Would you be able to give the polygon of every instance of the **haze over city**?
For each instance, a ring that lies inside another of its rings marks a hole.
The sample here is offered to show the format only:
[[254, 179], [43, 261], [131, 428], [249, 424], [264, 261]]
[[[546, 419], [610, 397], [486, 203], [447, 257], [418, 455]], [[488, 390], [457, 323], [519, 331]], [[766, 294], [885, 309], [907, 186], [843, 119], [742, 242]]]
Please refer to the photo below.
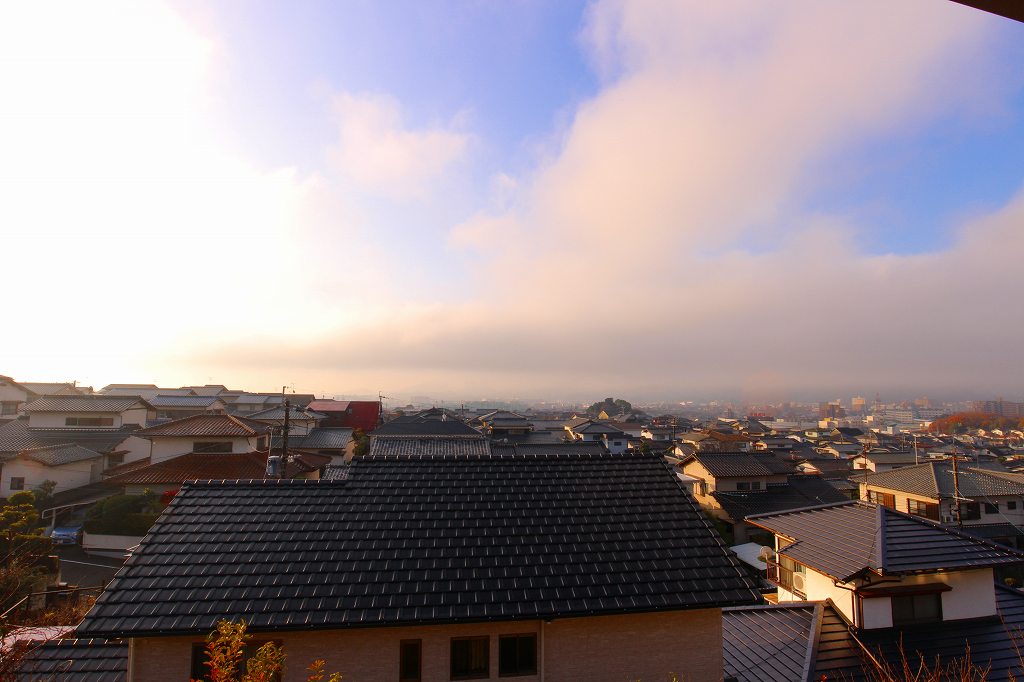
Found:
[[53, 9], [32, 2], [0, 7], [0, 225], [5, 239], [8, 331], [0, 341], [1, 372], [33, 381], [151, 382], [167, 386], [214, 382], [261, 391], [288, 384], [315, 394], [552, 397], [823, 399], [852, 395], [949, 398], [1024, 397], [1021, 255], [1024, 237], [1024, 25], [950, 2], [812, 2], [704, 3], [559, 2], [436, 3], [85, 3]]

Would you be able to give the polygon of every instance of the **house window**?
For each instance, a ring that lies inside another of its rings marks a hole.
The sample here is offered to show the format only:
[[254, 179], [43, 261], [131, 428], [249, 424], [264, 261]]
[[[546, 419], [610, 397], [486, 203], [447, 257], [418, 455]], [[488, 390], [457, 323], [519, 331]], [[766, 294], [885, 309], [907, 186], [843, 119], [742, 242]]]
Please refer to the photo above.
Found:
[[895, 509], [895, 498], [893, 494], [883, 493], [872, 490], [868, 490], [868, 497], [869, 500], [883, 506], [893, 509]]
[[[191, 666], [191, 674], [189, 679], [200, 680], [208, 679], [211, 671], [208, 665], [209, 658], [206, 643], [196, 643], [192, 645]], [[251, 640], [246, 643], [236, 669], [244, 673], [247, 663], [258, 651], [264, 645], [272, 641], [279, 647], [283, 646], [280, 640]], [[276, 682], [280, 680], [280, 673], [276, 673], [272, 679]]]
[[961, 505], [961, 520], [979, 520], [981, 516], [980, 504], [976, 502], [969, 502]]
[[193, 452], [200, 453], [228, 453], [232, 452], [232, 443], [229, 441], [225, 441], [221, 442], [193, 442]]
[[489, 677], [489, 636], [473, 637], [452, 638], [450, 652], [450, 679], [455, 680], [476, 679]]
[[1006, 506], [1007, 506], [1007, 510], [1016, 510], [1017, 508], [1017, 502], [1015, 501], [1007, 501]]
[[24, 477], [11, 477], [9, 486], [11, 490], [24, 490], [25, 485], [25, 481]]
[[65, 417], [65, 426], [96, 427], [113, 426], [113, 417]]
[[537, 662], [536, 651], [537, 639], [535, 634], [522, 634], [520, 635], [504, 635], [499, 637], [499, 676], [516, 676], [537, 674]]
[[983, 503], [985, 514], [998, 514], [999, 510], [998, 503], [991, 503], [985, 502], [987, 503]]
[[18, 405], [21, 404], [17, 401], [2, 401], [0, 404], [0, 415], [5, 416], [13, 415], [17, 414]]
[[912, 499], [907, 499], [908, 513], [934, 520], [939, 520], [939, 509], [938, 504], [934, 504]]
[[751, 488], [749, 489], [757, 491], [756, 490], [761, 490], [761, 482], [757, 481], [755, 481], [750, 484]]
[[418, 639], [414, 640], [402, 640], [400, 643], [399, 682], [421, 682], [422, 670], [422, 654], [421, 640]]
[[108, 455], [108, 467], [118, 466], [124, 463], [124, 453], [113, 453]]
[[941, 601], [941, 593], [934, 593], [903, 596], [895, 596], [891, 598], [893, 625], [903, 625], [919, 623], [937, 622], [942, 620]]
[[750, 482], [737, 482], [736, 487], [737, 491], [746, 491], [750, 490], [751, 486]]
[[703, 480], [698, 482], [698, 494], [705, 497], [708, 493], [708, 487], [707, 482]]

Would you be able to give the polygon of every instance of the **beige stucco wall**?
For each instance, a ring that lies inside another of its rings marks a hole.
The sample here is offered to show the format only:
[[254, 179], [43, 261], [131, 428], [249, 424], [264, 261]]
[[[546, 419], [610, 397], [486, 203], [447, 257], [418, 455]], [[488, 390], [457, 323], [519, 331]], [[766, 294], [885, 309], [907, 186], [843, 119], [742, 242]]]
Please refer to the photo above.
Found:
[[47, 480], [55, 481], [54, 493], [83, 486], [99, 479], [101, 462], [99, 457], [92, 459], [51, 467], [23, 457], [19, 457], [3, 464], [0, 486], [0, 496], [5, 498], [17, 491], [10, 489], [11, 477], [24, 477], [24, 490], [34, 490]]
[[258, 437], [207, 437], [191, 436], [189, 437], [157, 437], [152, 439], [151, 463], [156, 463], [193, 452], [195, 442], [221, 442], [231, 441], [233, 453], [244, 453], [256, 450]]
[[[356, 630], [289, 633], [280, 636], [258, 635], [259, 639], [281, 639], [288, 658], [283, 682], [297, 682], [305, 679], [303, 668], [317, 658], [327, 659], [329, 670], [342, 672], [344, 682], [397, 682], [399, 645], [402, 639], [422, 640], [423, 682], [447, 682], [450, 678], [450, 637], [489, 635], [490, 647], [490, 679], [498, 679], [498, 635], [533, 633], [538, 634], [538, 674], [512, 678], [519, 682], [620, 682], [639, 679], [645, 682], [667, 682], [675, 672], [681, 682], [720, 682], [722, 675], [721, 609], [554, 620], [549, 623], [530, 621], [401, 628], [371, 628]], [[200, 639], [175, 637], [136, 639], [132, 647], [132, 682], [188, 682], [192, 645]]]

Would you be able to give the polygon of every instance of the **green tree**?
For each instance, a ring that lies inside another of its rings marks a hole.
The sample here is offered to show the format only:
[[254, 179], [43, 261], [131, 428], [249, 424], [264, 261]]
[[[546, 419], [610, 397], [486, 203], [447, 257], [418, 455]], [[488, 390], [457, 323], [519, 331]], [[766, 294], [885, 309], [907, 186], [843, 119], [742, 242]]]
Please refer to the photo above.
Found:
[[357, 458], [368, 454], [370, 447], [370, 441], [368, 436], [363, 430], [356, 428], [353, 432], [352, 437], [354, 445], [353, 446], [353, 458]]

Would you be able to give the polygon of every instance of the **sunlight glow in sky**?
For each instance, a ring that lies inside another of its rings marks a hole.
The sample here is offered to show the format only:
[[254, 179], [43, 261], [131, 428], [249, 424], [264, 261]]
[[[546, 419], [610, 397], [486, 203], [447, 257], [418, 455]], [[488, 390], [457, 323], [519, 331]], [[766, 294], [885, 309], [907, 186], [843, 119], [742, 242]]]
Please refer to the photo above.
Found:
[[0, 226], [3, 237], [7, 332], [0, 336], [0, 372], [26, 381], [221, 383], [257, 391], [288, 384], [309, 392], [562, 397], [622, 394], [644, 397], [742, 396], [757, 400], [882, 391], [1022, 399], [1024, 386], [1021, 256], [1024, 242], [1024, 25], [946, 1], [642, 2], [245, 2], [8, 3], [0, 7]]

